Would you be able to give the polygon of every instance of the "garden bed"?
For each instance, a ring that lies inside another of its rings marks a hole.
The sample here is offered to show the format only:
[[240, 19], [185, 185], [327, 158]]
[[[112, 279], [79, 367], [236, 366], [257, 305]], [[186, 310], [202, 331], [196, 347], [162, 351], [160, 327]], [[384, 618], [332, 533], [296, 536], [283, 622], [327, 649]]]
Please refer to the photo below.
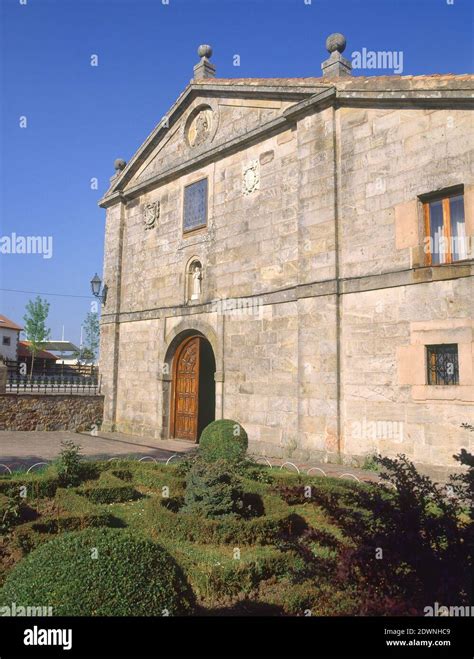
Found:
[[[115, 460], [111, 462], [89, 462], [74, 485], [65, 485], [63, 476], [51, 467], [39, 474], [0, 476], [0, 507], [5, 524], [0, 544], [0, 586], [6, 582], [12, 592], [9, 576], [37, 549], [68, 534], [106, 529], [152, 543], [165, 552], [190, 588], [194, 604], [187, 602], [185, 611], [208, 615], [250, 614], [295, 615], [357, 615], [363, 613], [417, 613], [416, 600], [424, 597], [423, 586], [414, 571], [416, 564], [408, 565], [402, 561], [403, 547], [393, 545], [397, 527], [405, 524], [401, 513], [398, 519], [396, 492], [384, 487], [316, 476], [309, 477], [249, 463], [240, 470], [239, 480], [244, 511], [212, 518], [186, 513], [186, 481], [190, 466], [141, 463], [131, 460]], [[398, 553], [388, 559], [382, 572], [374, 554], [377, 548]], [[418, 541], [406, 535], [400, 540], [416, 548]], [[404, 597], [412, 583], [414, 602]], [[26, 486], [26, 497], [18, 498], [19, 491]], [[386, 583], [388, 576], [393, 577], [395, 585]]]

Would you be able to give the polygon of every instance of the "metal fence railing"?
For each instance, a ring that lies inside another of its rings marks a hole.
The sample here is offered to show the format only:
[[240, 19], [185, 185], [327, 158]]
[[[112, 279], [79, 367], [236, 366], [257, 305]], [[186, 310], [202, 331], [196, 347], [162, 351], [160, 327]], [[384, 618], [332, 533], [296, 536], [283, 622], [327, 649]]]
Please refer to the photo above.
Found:
[[10, 374], [7, 380], [6, 387], [6, 392], [20, 394], [28, 393], [41, 394], [93, 395], [100, 395], [100, 381], [98, 377], [50, 376], [40, 376], [36, 375], [23, 377]]
[[[98, 369], [96, 365], [84, 364], [79, 363], [75, 364], [51, 363], [51, 360], [37, 358], [34, 362], [33, 376], [79, 377], [98, 378]], [[31, 375], [31, 359], [27, 361], [16, 361], [3, 359], [3, 363], [7, 366], [10, 375], [24, 377]]]

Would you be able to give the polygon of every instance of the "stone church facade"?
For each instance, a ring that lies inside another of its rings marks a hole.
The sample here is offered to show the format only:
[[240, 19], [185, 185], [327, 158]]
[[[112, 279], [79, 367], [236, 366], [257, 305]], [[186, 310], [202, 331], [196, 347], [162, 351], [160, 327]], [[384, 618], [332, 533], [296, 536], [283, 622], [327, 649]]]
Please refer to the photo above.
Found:
[[293, 79], [217, 79], [209, 47], [201, 45], [193, 80], [128, 163], [116, 160], [116, 173], [100, 204], [106, 211], [104, 278], [108, 295], [102, 310], [100, 364], [105, 402], [103, 429], [159, 438], [179, 437], [196, 442], [203, 427], [214, 418], [234, 418], [246, 427], [253, 452], [287, 459], [359, 462], [376, 451], [388, 455], [402, 454], [440, 474], [455, 465], [452, 456], [474, 439], [474, 435], [460, 425], [474, 420], [474, 272], [473, 75], [359, 77], [351, 74], [341, 35], [333, 35], [326, 44], [330, 53], [321, 77]]

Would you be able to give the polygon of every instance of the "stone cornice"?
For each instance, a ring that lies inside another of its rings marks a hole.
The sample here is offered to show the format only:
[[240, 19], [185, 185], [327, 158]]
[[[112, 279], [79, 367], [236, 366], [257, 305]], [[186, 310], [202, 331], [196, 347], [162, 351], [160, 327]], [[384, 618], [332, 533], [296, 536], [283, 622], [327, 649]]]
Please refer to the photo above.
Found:
[[207, 97], [217, 96], [218, 97], [255, 98], [261, 98], [281, 100], [297, 100], [304, 96], [310, 96], [332, 87], [332, 84], [326, 84], [316, 85], [312, 84], [278, 85], [268, 85], [264, 84], [254, 85], [236, 85], [234, 86], [226, 84], [191, 84], [189, 86], [190, 92], [196, 95], [203, 95], [203, 91]]
[[[468, 277], [474, 277], [474, 259], [458, 263], [446, 265], [415, 268], [350, 278], [333, 279], [297, 285], [275, 291], [237, 298], [230, 297], [229, 299], [259, 299], [261, 305], [268, 305], [279, 304], [296, 301], [300, 299], [333, 295], [344, 295], [375, 290], [457, 279]], [[177, 316], [188, 316], [215, 312], [215, 301], [191, 306], [179, 305], [135, 311], [108, 314], [103, 312], [101, 319], [101, 324], [141, 321]]]
[[351, 106], [360, 107], [390, 107], [411, 108], [415, 107], [430, 108], [474, 108], [474, 89], [468, 88], [451, 90], [447, 89], [387, 90], [337, 90], [337, 105], [347, 107]]
[[445, 89], [391, 90], [339, 90], [334, 86], [307, 86], [302, 88], [283, 86], [261, 86], [257, 87], [250, 85], [231, 87], [227, 85], [218, 85], [190, 84], [172, 107], [167, 116], [170, 122], [176, 121], [196, 95], [216, 96], [231, 95], [239, 97], [250, 95], [254, 97], [269, 96], [286, 100], [294, 96], [309, 96], [284, 111], [282, 115], [247, 133], [203, 151], [183, 162], [173, 164], [155, 176], [123, 190], [136, 170], [140, 166], [168, 129], [162, 121], [142, 145], [121, 174], [115, 180], [111, 189], [99, 202], [99, 206], [106, 208], [122, 201], [129, 201], [145, 192], [193, 170], [204, 166], [217, 159], [228, 155], [273, 134], [286, 130], [304, 115], [317, 110], [321, 110], [331, 105], [338, 107], [375, 107], [474, 108], [474, 91], [468, 87], [454, 90]]

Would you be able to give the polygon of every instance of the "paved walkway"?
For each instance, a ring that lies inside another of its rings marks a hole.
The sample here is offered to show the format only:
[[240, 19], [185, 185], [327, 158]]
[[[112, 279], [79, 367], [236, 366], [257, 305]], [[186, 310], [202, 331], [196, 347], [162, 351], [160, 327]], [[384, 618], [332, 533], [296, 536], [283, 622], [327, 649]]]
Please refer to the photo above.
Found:
[[[160, 462], [164, 462], [173, 455], [193, 452], [197, 446], [185, 440], [160, 440], [117, 433], [99, 433], [95, 436], [88, 433], [77, 433], [65, 431], [45, 432], [0, 431], [0, 463], [14, 469], [29, 467], [38, 462], [49, 462], [55, 459], [61, 449], [61, 441], [68, 439], [81, 446], [83, 454], [91, 459], [109, 459], [113, 457], [132, 457], [138, 459], [148, 456]], [[379, 481], [378, 475], [372, 472], [336, 464], [295, 462], [282, 459], [258, 457], [257, 460], [263, 464], [267, 463], [277, 467], [282, 466], [296, 472], [298, 468], [303, 473], [310, 471], [310, 475], [321, 475], [350, 478], [365, 481]], [[0, 467], [0, 473], [6, 470]]]
[[77, 433], [65, 431], [46, 432], [0, 431], [0, 462], [13, 469], [32, 465], [38, 462], [49, 462], [55, 459], [61, 449], [61, 441], [70, 440], [82, 447], [82, 453], [91, 459], [108, 459], [112, 457], [129, 457], [140, 458], [146, 456], [152, 457], [159, 461], [165, 461], [172, 455], [176, 453], [184, 453], [194, 450], [195, 446], [189, 442], [177, 440], [158, 440], [114, 433], [100, 433], [94, 436], [89, 433]]

